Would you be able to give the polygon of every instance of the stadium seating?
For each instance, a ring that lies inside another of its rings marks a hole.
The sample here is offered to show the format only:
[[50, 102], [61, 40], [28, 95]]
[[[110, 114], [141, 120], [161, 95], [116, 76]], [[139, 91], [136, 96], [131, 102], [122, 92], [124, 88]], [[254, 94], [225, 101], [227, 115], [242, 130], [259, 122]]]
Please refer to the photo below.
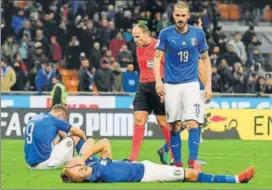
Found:
[[61, 69], [60, 72], [64, 85], [66, 86], [68, 91], [77, 91], [78, 85], [79, 83], [78, 74], [77, 70], [71, 70], [65, 69]]

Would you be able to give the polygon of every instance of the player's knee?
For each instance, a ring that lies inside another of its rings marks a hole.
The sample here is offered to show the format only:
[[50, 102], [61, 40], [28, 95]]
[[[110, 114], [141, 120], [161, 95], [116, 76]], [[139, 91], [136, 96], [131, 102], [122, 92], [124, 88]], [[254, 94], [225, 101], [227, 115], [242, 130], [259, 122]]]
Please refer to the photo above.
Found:
[[185, 177], [186, 181], [190, 181], [194, 182], [197, 181], [198, 176], [199, 172], [197, 170], [193, 169], [186, 168], [185, 171]]
[[142, 126], [145, 125], [146, 121], [143, 116], [139, 115], [135, 115], [135, 124]]
[[94, 144], [95, 140], [92, 138], [90, 138], [86, 140], [87, 143]]
[[161, 116], [157, 116], [157, 121], [160, 127], [164, 127], [169, 125], [168, 124], [165, 117]]
[[110, 147], [110, 141], [106, 138], [104, 138], [100, 140], [104, 145], [106, 147]]
[[180, 130], [181, 125], [179, 121], [175, 121], [177, 122], [170, 123], [171, 128], [171, 132], [179, 132]]
[[189, 121], [186, 121], [186, 125], [185, 123], [187, 129], [196, 128], [198, 128], [198, 122], [193, 120]]

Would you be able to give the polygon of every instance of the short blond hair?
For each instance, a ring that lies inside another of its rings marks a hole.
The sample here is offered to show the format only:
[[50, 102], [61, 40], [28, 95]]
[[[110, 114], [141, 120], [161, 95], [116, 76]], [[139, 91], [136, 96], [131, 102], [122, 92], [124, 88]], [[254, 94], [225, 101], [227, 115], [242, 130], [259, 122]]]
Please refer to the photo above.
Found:
[[62, 111], [66, 113], [66, 116], [68, 116], [68, 111], [65, 105], [61, 104], [55, 104], [51, 110], [52, 111]]
[[145, 33], [149, 33], [149, 30], [147, 26], [143, 24], [139, 23], [135, 25], [134, 28], [136, 27], [140, 29], [141, 31], [141, 32]]
[[181, 1], [183, 2], [179, 2], [174, 5], [174, 7], [173, 11], [175, 8], [182, 9], [186, 8], [188, 11], [189, 13], [190, 11], [189, 5], [185, 2]]

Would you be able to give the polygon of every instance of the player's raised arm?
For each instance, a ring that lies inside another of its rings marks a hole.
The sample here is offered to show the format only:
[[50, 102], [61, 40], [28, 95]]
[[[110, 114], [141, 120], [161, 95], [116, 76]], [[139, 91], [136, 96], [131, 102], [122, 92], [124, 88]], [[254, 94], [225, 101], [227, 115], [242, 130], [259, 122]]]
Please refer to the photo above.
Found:
[[96, 143], [95, 142], [93, 139], [88, 139], [84, 144], [82, 148], [81, 147], [80, 155], [85, 161], [96, 154], [100, 153], [102, 158], [110, 158], [111, 160], [112, 156], [111, 145], [108, 139], [105, 138], [100, 140]]
[[74, 127], [72, 126], [69, 131], [72, 135], [75, 135], [79, 137], [84, 139], [85, 141], [86, 139], [85, 132], [82, 130], [76, 127]]

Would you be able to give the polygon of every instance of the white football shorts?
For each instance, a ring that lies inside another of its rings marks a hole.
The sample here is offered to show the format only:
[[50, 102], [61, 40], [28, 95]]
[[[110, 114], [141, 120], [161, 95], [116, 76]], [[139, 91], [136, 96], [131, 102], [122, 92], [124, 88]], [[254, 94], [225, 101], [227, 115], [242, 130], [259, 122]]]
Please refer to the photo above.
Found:
[[147, 160], [143, 161], [140, 163], [144, 164], [144, 175], [141, 181], [142, 182], [172, 182], [183, 181], [185, 176], [185, 169], [180, 167], [173, 166], [167, 165], [163, 165], [157, 164]]
[[31, 167], [29, 166], [30, 169], [39, 169], [43, 170], [50, 169], [55, 169], [63, 165], [67, 162], [73, 158], [74, 150], [74, 142], [72, 138], [68, 136], [61, 141], [57, 144], [53, 146], [51, 154], [49, 158], [43, 162], [33, 167]]
[[194, 81], [196, 82], [191, 82], [179, 84], [165, 84], [165, 106], [167, 121], [171, 123], [177, 121], [183, 121], [194, 120], [200, 123], [203, 121], [203, 113], [201, 113], [203, 109], [202, 106], [200, 95], [200, 86], [198, 81]]

